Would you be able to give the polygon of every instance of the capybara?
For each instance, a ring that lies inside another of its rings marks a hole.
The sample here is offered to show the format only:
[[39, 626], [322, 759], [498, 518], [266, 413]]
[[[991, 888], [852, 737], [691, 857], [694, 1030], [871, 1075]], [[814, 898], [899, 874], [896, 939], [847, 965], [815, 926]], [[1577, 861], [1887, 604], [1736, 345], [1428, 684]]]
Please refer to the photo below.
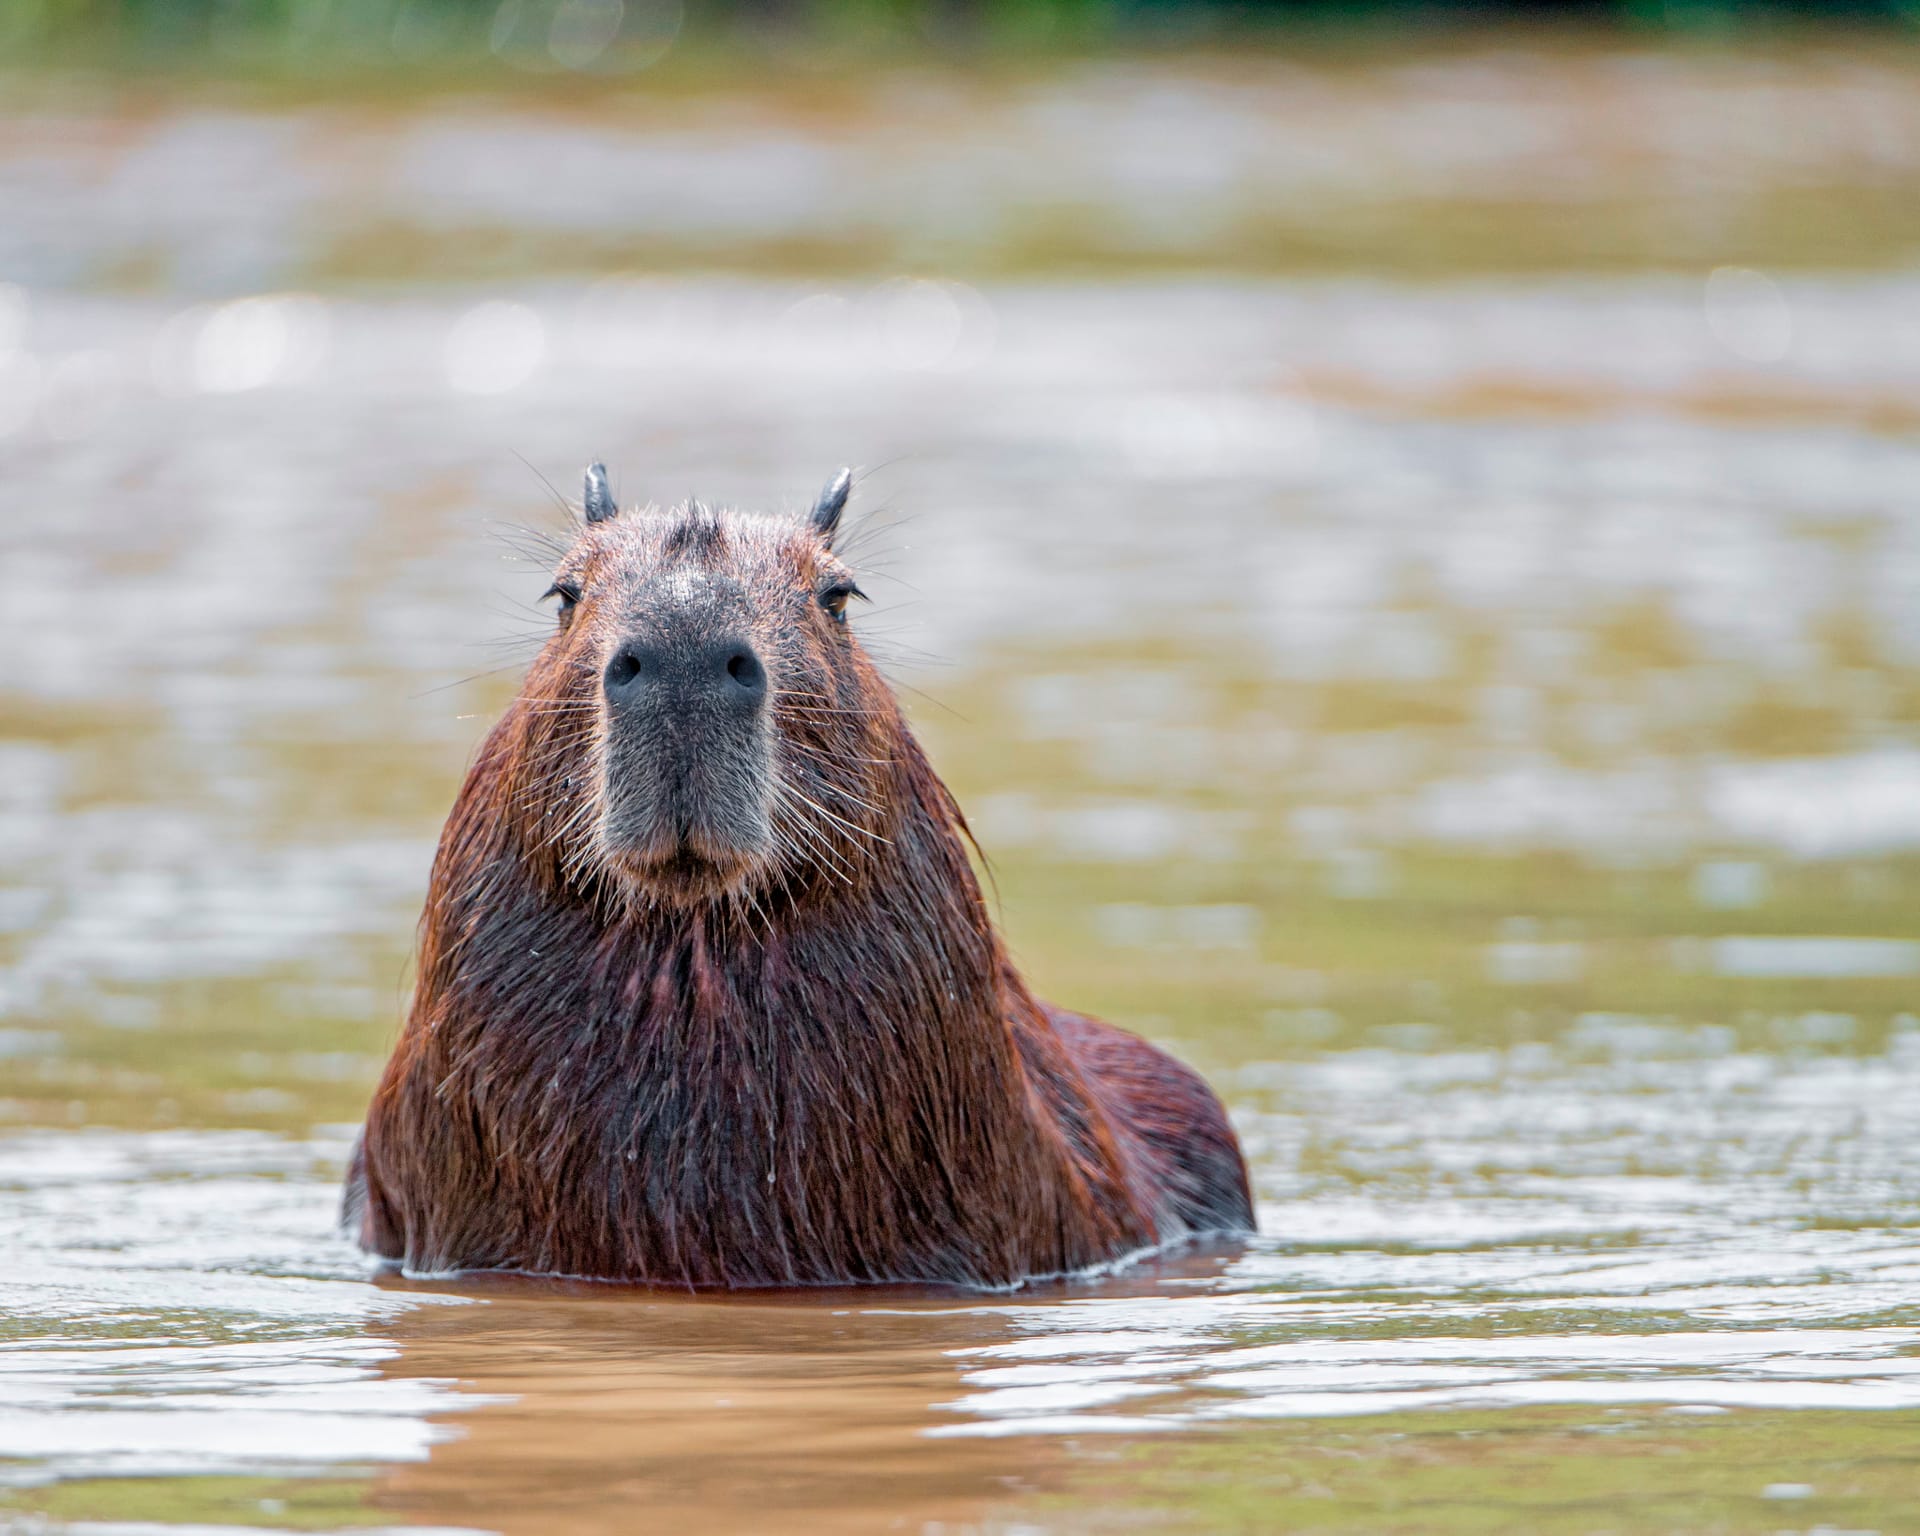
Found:
[[404, 1030], [377, 1088], [349, 1177], [346, 1218], [365, 1248], [417, 1274], [497, 1269], [699, 1288], [897, 1282], [1002, 1287], [1124, 1260], [1193, 1235], [1252, 1230], [1245, 1162], [1220, 1102], [1196, 1073], [1130, 1033], [1039, 1001], [1009, 961], [968, 857], [968, 827], [848, 620], [856, 577], [832, 549], [851, 481], [842, 471], [804, 517], [758, 515], [699, 506], [621, 511], [598, 464], [587, 472], [582, 525], [552, 579], [558, 624], [469, 770], [439, 843], [419, 935], [416, 988]]

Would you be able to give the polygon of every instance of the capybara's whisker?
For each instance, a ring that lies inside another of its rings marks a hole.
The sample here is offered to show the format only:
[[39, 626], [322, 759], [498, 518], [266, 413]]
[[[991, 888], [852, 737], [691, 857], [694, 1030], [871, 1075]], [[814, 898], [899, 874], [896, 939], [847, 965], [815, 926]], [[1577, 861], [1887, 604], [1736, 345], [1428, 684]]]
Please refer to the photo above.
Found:
[[891, 764], [893, 759], [860, 755], [855, 753], [837, 754], [827, 749], [796, 739], [791, 739], [783, 743], [783, 750], [803, 758], [837, 768], [850, 764], [885, 767]]
[[778, 822], [778, 830], [786, 840], [788, 848], [803, 862], [821, 865], [845, 882], [852, 883], [853, 873], [826, 832], [801, 815], [795, 813], [787, 798], [786, 786], [782, 786], [780, 809], [786, 813], [784, 819]]
[[877, 832], [860, 826], [839, 816], [821, 805], [789, 782], [786, 787], [789, 794], [814, 811], [845, 830], [878, 843], [885, 844], [891, 841]]
[[877, 816], [884, 814], [882, 808], [843, 786], [828, 780], [816, 772], [816, 776], [808, 782], [808, 787], [815, 792], [843, 802]]
[[799, 720], [836, 718], [873, 719], [872, 711], [862, 708], [841, 708], [812, 705], [802, 705], [791, 709], [791, 713]]

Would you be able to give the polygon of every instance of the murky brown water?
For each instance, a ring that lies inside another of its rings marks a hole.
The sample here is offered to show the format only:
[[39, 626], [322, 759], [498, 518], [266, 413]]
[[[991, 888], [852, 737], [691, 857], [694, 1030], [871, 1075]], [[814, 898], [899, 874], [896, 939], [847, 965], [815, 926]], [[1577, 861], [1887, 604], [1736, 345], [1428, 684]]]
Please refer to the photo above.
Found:
[[[0, 1235], [0, 1521], [81, 1529], [431, 1527], [494, 1531], [1902, 1530], [1920, 1515], [1920, 560], [1920, 282], [1905, 270], [1754, 273], [1730, 260], [1640, 277], [979, 277], [976, 282], [666, 275], [247, 294], [227, 272], [286, 282], [313, 247], [304, 171], [268, 199], [168, 211], [207, 125], [186, 116], [94, 122], [93, 144], [146, 145], [160, 180], [78, 193], [13, 142], [0, 175], [38, 196], [0, 331]], [[795, 505], [839, 462], [862, 464], [871, 636], [982, 834], [1016, 950], [1049, 994], [1144, 1031], [1204, 1066], [1231, 1102], [1255, 1168], [1264, 1233], [1243, 1249], [1017, 1298], [871, 1294], [700, 1299], [542, 1286], [377, 1284], [330, 1228], [341, 1159], [404, 999], [406, 953], [434, 837], [466, 756], [547, 622], [517, 528], [560, 526], [550, 495], [603, 455], [623, 497]], [[1787, 163], [1912, 175], [1890, 64], [1826, 57], [1775, 84], [1847, 104], [1825, 146], [1731, 137], [1743, 184], [1776, 185]], [[1039, 119], [1079, 144], [1078, 109], [1154, 139], [1150, 70], [1098, 90], [1069, 79]], [[1511, 58], [1517, 98], [1444, 71], [1393, 88], [1592, 129]], [[486, 131], [433, 115], [410, 121], [492, 198]], [[1718, 78], [1668, 61], [1634, 76], [1707, 123]], [[87, 275], [177, 234], [171, 274], [114, 292]], [[1524, 142], [1477, 172], [1535, 206]], [[1400, 150], [1342, 173], [1397, 208]], [[271, 166], [312, 164], [275, 135], [211, 140]], [[228, 268], [257, 225], [294, 254]], [[1034, 185], [1078, 163], [1042, 136]], [[1281, 98], [1238, 95], [1208, 132]], [[1432, 149], [1462, 176], [1473, 137]], [[95, 220], [58, 234], [59, 197]]]

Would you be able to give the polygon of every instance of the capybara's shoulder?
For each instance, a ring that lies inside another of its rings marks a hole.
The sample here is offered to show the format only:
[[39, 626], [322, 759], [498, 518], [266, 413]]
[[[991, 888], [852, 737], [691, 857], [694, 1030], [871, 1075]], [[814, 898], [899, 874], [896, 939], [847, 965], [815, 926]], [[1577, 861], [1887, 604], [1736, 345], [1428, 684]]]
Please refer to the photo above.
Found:
[[1244, 1158], [1224, 1105], [1199, 1073], [1159, 1047], [1102, 1020], [1046, 1004], [1046, 1017], [1086, 1078], [1089, 1087], [1144, 1166], [1141, 1171], [1155, 1189], [1164, 1236], [1168, 1217], [1194, 1233], [1253, 1231], [1255, 1221]]

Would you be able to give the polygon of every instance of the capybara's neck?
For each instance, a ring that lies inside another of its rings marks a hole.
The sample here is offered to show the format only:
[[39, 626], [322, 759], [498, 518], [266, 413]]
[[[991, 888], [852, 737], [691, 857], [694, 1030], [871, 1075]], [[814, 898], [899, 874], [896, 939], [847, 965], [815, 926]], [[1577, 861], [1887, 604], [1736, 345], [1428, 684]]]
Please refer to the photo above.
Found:
[[878, 786], [884, 813], [859, 863], [738, 900], [691, 906], [610, 900], [603, 889], [560, 882], [505, 787], [522, 744], [512, 711], [483, 748], [442, 838], [422, 930], [413, 1014], [368, 1118], [364, 1233], [370, 1246], [418, 1271], [496, 1267], [697, 1285], [904, 1281], [1006, 1283], [1115, 1258], [1152, 1240], [1152, 1223], [1127, 1194], [1119, 1152], [1076, 1069], [1006, 960], [983, 905], [951, 800], [904, 729]]

